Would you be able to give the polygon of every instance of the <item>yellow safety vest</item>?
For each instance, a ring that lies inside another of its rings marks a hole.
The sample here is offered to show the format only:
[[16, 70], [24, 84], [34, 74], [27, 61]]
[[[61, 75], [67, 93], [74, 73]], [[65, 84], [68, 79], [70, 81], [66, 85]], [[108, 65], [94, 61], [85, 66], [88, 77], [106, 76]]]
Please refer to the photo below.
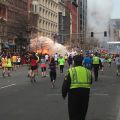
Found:
[[109, 57], [108, 62], [112, 62], [112, 59], [110, 58]]
[[7, 63], [7, 67], [12, 67], [12, 63], [10, 58], [8, 58]]
[[70, 76], [71, 78], [71, 82], [70, 89], [77, 88], [90, 88], [91, 86], [92, 81], [92, 77], [91, 72], [87, 69], [81, 66], [77, 66], [79, 67], [74, 67], [69, 69]]
[[95, 56], [93, 58], [93, 64], [99, 64], [99, 59], [100, 61], [99, 57]]

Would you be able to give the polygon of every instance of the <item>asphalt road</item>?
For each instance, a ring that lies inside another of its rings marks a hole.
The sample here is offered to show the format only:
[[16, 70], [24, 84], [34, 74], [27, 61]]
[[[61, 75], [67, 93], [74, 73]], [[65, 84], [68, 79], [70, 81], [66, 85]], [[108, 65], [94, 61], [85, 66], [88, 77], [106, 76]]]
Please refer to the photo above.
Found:
[[[37, 78], [36, 76], [37, 82], [33, 84], [32, 84], [27, 76], [27, 68], [28, 67], [24, 66], [12, 72], [12, 76], [3, 78], [0, 75], [0, 120], [68, 120], [67, 103], [67, 99], [63, 100], [61, 96], [61, 88], [63, 80], [65, 74], [67, 69], [65, 67], [65, 72], [62, 74], [59, 73], [59, 69], [57, 72], [57, 77], [56, 86], [53, 90], [51, 87], [50, 80], [49, 76], [45, 78], [41, 78], [40, 72]], [[103, 75], [100, 71], [99, 76], [99, 81], [97, 82], [93, 82], [93, 85], [91, 89], [91, 93], [90, 98], [89, 107], [86, 120], [120, 120], [120, 86], [120, 77], [116, 77], [115, 68], [114, 64], [110, 67], [106, 66], [104, 69], [104, 73]], [[1, 69], [0, 72], [1, 74]]]

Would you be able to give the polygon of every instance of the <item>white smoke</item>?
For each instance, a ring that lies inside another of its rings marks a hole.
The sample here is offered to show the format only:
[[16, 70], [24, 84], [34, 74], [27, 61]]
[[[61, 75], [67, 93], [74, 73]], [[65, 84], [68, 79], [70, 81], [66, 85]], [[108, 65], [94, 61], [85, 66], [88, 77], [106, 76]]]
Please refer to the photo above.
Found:
[[68, 52], [65, 46], [62, 45], [56, 42], [55, 42], [51, 39], [47, 37], [39, 36], [33, 39], [31, 39], [31, 46], [30, 44], [31, 50], [39, 52], [42, 50], [40, 49], [44, 50], [48, 50], [46, 51], [44, 52], [47, 52], [50, 54], [54, 54], [57, 53], [63, 55], [64, 55]]
[[112, 13], [111, 18], [115, 19], [117, 19], [115, 18], [120, 19], [120, 6], [119, 8], [120, 4], [120, 0], [113, 0], [113, 9]]
[[107, 28], [108, 30], [109, 19], [110, 21], [112, 11], [113, 9], [113, 5], [112, 7], [113, 0], [88, 0], [88, 27], [91, 32], [102, 32], [106, 31]]

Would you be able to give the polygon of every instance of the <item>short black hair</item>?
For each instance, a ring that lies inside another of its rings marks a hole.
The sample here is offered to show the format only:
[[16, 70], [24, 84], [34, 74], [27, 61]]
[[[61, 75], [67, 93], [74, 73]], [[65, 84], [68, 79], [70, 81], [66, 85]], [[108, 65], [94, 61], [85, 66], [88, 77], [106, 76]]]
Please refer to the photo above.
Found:
[[83, 60], [81, 56], [80, 55], [76, 55], [75, 57], [74, 55], [74, 64], [75, 66], [82, 65], [82, 60]]

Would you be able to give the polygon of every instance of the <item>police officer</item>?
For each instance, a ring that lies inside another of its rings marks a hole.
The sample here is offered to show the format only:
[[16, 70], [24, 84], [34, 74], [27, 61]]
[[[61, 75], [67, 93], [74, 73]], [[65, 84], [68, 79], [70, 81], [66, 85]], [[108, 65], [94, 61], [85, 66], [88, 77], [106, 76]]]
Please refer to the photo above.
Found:
[[99, 68], [102, 68], [102, 64], [97, 52], [96, 52], [92, 59], [93, 64], [92, 62], [93, 65], [94, 75], [95, 81], [98, 81], [98, 74]]
[[68, 74], [65, 76], [64, 81], [62, 87], [62, 95], [63, 99], [65, 99], [68, 93], [68, 108], [69, 116], [69, 120], [85, 120], [86, 113], [87, 113], [89, 98], [90, 89], [92, 82], [92, 76], [90, 70], [89, 70], [86, 68], [82, 66], [82, 62], [81, 57], [80, 55], [76, 55], [74, 58], [74, 67], [70, 68], [69, 67]]

